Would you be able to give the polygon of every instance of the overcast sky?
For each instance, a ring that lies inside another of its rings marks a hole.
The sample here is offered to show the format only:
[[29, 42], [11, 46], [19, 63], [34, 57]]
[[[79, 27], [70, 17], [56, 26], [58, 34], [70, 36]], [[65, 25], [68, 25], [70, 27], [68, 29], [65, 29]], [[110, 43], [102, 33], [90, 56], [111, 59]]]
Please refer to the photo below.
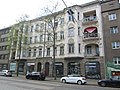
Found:
[[[59, 3], [59, 10], [61, 7], [61, 9], [65, 8], [65, 6], [62, 1], [63, 0], [1, 0], [0, 3], [0, 29], [3, 29], [1, 28], [7, 27], [17, 22], [15, 21], [18, 20], [21, 16], [26, 14], [29, 15], [29, 19], [32, 19], [37, 17], [40, 16], [41, 11], [43, 10], [40, 10], [48, 6], [49, 7], [54, 6], [58, 1]], [[71, 6], [76, 4], [79, 5], [93, 1], [95, 0], [64, 0], [64, 2], [68, 5], [66, 6]]]

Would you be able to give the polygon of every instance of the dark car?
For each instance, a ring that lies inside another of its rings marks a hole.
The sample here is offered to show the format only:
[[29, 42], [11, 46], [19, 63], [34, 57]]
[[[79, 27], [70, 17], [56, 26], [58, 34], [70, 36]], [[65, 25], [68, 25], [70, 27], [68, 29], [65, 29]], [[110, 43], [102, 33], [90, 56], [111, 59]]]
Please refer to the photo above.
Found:
[[40, 72], [34, 72], [30, 73], [26, 75], [26, 79], [39, 80], [45, 80], [45, 74]]
[[98, 81], [98, 85], [104, 87], [108, 86], [113, 87], [120, 87], [120, 80], [108, 79], [106, 80], [100, 80]]

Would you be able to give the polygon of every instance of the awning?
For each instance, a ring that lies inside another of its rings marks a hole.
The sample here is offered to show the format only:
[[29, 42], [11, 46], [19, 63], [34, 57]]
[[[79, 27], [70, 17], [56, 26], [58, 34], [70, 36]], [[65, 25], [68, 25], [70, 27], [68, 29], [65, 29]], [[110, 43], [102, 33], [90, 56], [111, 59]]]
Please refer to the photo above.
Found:
[[91, 33], [97, 29], [96, 27], [89, 27], [85, 29], [85, 33], [86, 31], [90, 33]]

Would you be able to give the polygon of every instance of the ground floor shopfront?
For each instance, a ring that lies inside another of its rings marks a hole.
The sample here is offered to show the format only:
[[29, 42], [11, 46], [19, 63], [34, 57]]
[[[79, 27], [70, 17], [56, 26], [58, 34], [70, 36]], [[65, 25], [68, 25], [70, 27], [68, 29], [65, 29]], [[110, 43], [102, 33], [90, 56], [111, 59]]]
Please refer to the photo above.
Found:
[[[97, 59], [88, 59], [77, 57], [73, 57], [69, 58], [56, 58], [55, 63], [56, 72], [56, 76], [59, 77], [70, 74], [78, 74], [86, 76], [86, 78], [97, 79], [104, 78], [104, 63], [102, 59], [101, 58]], [[24, 61], [20, 61], [19, 64], [19, 74], [24, 74], [29, 73], [34, 71], [43, 72], [47, 75], [45, 76], [52, 76], [54, 75], [53, 68], [53, 63], [54, 63], [51, 57], [49, 57], [45, 58], [29, 59]], [[15, 62], [13, 66], [12, 64], [12, 68], [15, 68]]]

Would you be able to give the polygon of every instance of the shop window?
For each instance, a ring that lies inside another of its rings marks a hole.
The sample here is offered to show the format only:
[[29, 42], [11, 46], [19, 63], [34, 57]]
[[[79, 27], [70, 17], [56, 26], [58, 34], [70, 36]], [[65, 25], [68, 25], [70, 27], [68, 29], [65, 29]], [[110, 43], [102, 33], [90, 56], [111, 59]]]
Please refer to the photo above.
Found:
[[92, 61], [94, 62], [86, 62], [85, 67], [86, 71], [85, 69], [86, 76], [87, 78], [94, 79], [100, 79], [100, 63], [96, 61]]

